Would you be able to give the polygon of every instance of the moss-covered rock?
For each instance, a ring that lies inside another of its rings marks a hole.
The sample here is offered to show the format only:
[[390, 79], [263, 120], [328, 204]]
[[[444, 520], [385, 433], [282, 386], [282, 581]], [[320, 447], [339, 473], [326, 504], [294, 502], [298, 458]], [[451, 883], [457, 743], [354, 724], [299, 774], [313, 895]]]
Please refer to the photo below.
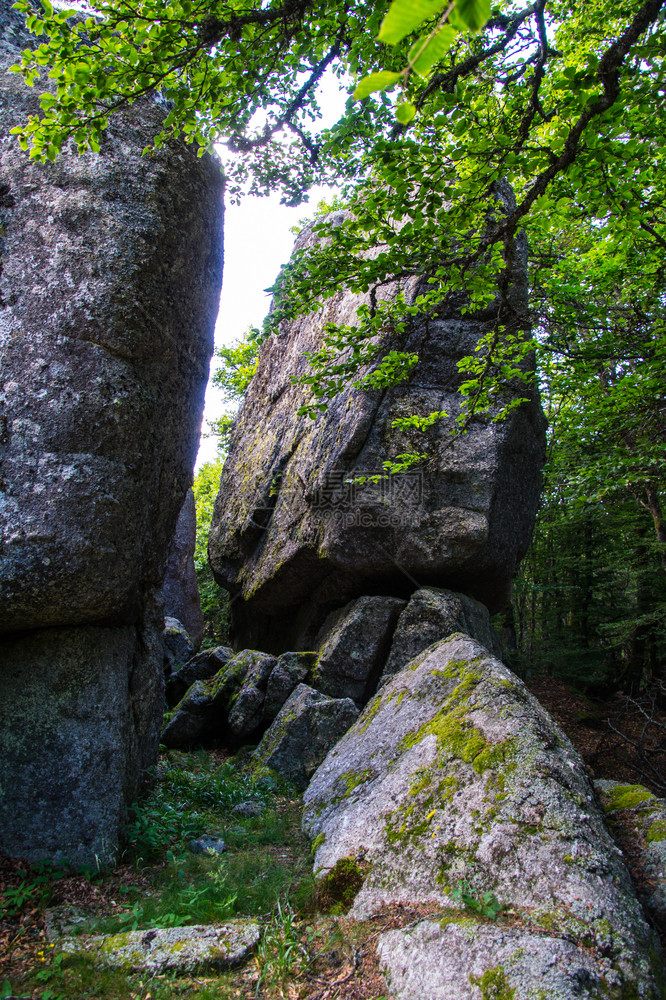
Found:
[[[638, 982], [642, 997], [658, 997], [649, 953], [653, 941], [618, 851], [609, 834], [582, 763], [571, 744], [518, 678], [469, 637], [458, 635], [430, 647], [383, 688], [322, 764], [304, 795], [304, 829], [316, 840], [315, 869], [332, 870], [339, 859], [363, 854], [372, 865], [350, 912], [361, 919], [392, 903], [435, 905], [446, 913], [460, 907], [460, 896], [481, 901], [471, 911], [484, 920], [483, 899], [496, 899], [518, 924], [528, 952], [544, 933], [560, 946], [588, 956], [582, 966], [595, 970], [596, 980], [628, 986]], [[473, 970], [476, 977], [499, 965], [489, 950], [489, 965]], [[467, 981], [465, 997], [479, 997]], [[507, 989], [516, 989], [516, 981], [507, 974]]]
[[317, 904], [320, 909], [327, 910], [338, 909], [344, 913], [350, 908], [362, 886], [370, 866], [367, 862], [359, 860], [353, 857], [340, 858], [329, 872], [322, 873], [317, 880], [316, 891]]
[[197, 973], [228, 968], [245, 960], [258, 943], [260, 935], [259, 925], [252, 920], [240, 919], [217, 925], [164, 928], [136, 931], [86, 938], [65, 939], [60, 946], [66, 955], [86, 955], [99, 964], [129, 972], [146, 972], [154, 976], [169, 972], [184, 973]]
[[641, 872], [640, 887], [640, 898], [648, 914], [655, 920], [659, 927], [666, 931], [666, 800], [657, 797], [642, 785], [631, 785], [605, 780], [595, 781], [595, 787], [610, 824], [611, 831], [616, 834], [624, 845], [630, 847]]
[[232, 745], [238, 745], [254, 735], [263, 722], [263, 709], [268, 680], [277, 662], [276, 658], [257, 650], [244, 650], [230, 658], [223, 658], [221, 667], [211, 679], [193, 683], [176, 707], [176, 711], [165, 728], [162, 737], [162, 743], [172, 749], [186, 749], [214, 738]]

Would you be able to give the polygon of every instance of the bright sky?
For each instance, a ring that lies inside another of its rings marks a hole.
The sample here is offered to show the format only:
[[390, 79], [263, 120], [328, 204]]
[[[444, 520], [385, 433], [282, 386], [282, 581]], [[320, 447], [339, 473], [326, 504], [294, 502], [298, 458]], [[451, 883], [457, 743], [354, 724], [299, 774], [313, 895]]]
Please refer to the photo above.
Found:
[[[282, 265], [289, 259], [296, 235], [290, 231], [299, 221], [312, 215], [321, 198], [331, 199], [333, 190], [325, 188], [312, 189], [308, 203], [295, 208], [280, 205], [278, 194], [265, 198], [245, 198], [239, 206], [227, 206], [225, 216], [223, 285], [215, 337], [216, 347], [231, 343], [240, 338], [249, 326], [260, 326], [270, 304], [270, 297], [264, 290], [274, 282]], [[206, 397], [202, 435], [196, 468], [216, 457], [216, 438], [203, 436], [208, 432], [208, 421], [217, 418], [225, 409], [219, 393], [209, 382]], [[338, 81], [332, 76], [323, 83], [320, 98], [324, 127], [331, 125], [341, 116], [348, 93], [340, 90]], [[211, 363], [211, 376], [217, 365], [217, 360], [214, 356]]]

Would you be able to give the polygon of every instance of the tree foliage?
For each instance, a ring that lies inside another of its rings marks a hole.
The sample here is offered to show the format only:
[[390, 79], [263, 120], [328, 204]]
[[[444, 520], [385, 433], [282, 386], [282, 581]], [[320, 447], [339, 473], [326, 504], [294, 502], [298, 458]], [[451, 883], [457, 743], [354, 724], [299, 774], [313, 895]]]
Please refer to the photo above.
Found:
[[[515, 380], [529, 380], [533, 350], [544, 375], [554, 425], [544, 524], [555, 525], [562, 510], [580, 527], [583, 550], [595, 552], [597, 525], [614, 525], [608, 544], [613, 559], [643, 562], [628, 585], [637, 596], [649, 563], [664, 564], [665, 412], [664, 252], [666, 248], [666, 78], [666, 0], [506, 0], [487, 6], [480, 0], [395, 0], [395, 4], [295, 0], [93, 0], [89, 16], [72, 18], [43, 0], [18, 0], [40, 44], [22, 59], [21, 71], [32, 84], [48, 72], [52, 82], [42, 97], [43, 116], [24, 126], [19, 138], [34, 156], [52, 159], [68, 140], [83, 149], [99, 147], [110, 115], [156, 90], [168, 104], [158, 144], [174, 133], [208, 148], [215, 138], [226, 145], [230, 192], [282, 190], [285, 201], [299, 202], [313, 181], [332, 177], [346, 186], [347, 211], [315, 222], [316, 240], [297, 253], [275, 284], [276, 300], [264, 332], [323, 303], [343, 285], [368, 297], [351, 325], [329, 328], [304, 380], [311, 390], [309, 410], [315, 418], [331, 397], [350, 382], [372, 387], [407, 378], [418, 359], [400, 352], [401, 334], [409, 324], [450, 304], [486, 316], [490, 332], [463, 366], [465, 399], [460, 430], [482, 410], [500, 417], [520, 401]], [[317, 129], [317, 86], [327, 71], [355, 79], [345, 115], [329, 131]], [[522, 315], [512, 289], [525, 240], [530, 252], [531, 312]], [[380, 289], [394, 281], [404, 292], [384, 301]], [[405, 292], [413, 276], [426, 276], [415, 298]], [[641, 538], [626, 555], [617, 547], [624, 536]], [[652, 614], [636, 595], [634, 621]]]
[[243, 337], [231, 345], [221, 347], [215, 351], [215, 355], [222, 363], [213, 373], [212, 382], [221, 392], [222, 400], [233, 405], [232, 409], [210, 423], [211, 433], [218, 437], [218, 451], [221, 456], [226, 454], [233, 422], [238, 405], [244, 397], [257, 365], [259, 348], [260, 330], [251, 327]]
[[194, 560], [204, 619], [204, 646], [217, 645], [226, 643], [228, 636], [228, 600], [215, 582], [208, 562], [207, 545], [215, 500], [218, 492], [223, 463], [223, 458], [205, 463], [195, 474], [193, 484], [196, 512], [196, 544]]

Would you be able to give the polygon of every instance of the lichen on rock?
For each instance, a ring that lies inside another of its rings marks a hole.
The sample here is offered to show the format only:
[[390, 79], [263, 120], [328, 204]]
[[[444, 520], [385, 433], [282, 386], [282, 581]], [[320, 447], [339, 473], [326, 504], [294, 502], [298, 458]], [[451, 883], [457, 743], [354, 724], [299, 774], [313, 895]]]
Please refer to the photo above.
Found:
[[[459, 887], [479, 898], [491, 893], [520, 926], [522, 938], [541, 955], [540, 934], [583, 956], [591, 955], [597, 981], [639, 989], [640, 996], [657, 997], [650, 951], [653, 942], [617, 848], [611, 840], [582, 763], [571, 744], [518, 678], [477, 643], [460, 634], [431, 647], [387, 683], [319, 768], [304, 795], [304, 830], [316, 840], [315, 869], [331, 870], [340, 858], [363, 854], [372, 866], [353, 904], [351, 915], [363, 919], [389, 904], [430, 904], [446, 914], [456, 910]], [[371, 767], [371, 775], [349, 790], [349, 777]], [[459, 996], [477, 997], [468, 984]], [[516, 988], [516, 979], [508, 977], [509, 988]]]
[[201, 925], [143, 930], [85, 938], [72, 938], [61, 941], [61, 950], [67, 955], [80, 955], [89, 957], [101, 965], [127, 972], [142, 972], [157, 976], [170, 972], [191, 974], [225, 969], [238, 964], [247, 958], [259, 941], [260, 927], [255, 921], [248, 919], [236, 919], [223, 924]]

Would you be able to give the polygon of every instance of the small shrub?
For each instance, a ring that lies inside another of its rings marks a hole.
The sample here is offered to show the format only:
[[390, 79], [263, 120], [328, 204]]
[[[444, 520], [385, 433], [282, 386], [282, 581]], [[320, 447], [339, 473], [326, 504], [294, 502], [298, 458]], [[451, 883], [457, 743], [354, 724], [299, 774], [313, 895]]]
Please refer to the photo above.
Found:
[[473, 895], [469, 887], [463, 883], [457, 888], [452, 890], [450, 894], [452, 899], [462, 902], [467, 910], [493, 920], [497, 918], [504, 908], [503, 904], [499, 903], [495, 895], [491, 891], [487, 891], [478, 896]]

